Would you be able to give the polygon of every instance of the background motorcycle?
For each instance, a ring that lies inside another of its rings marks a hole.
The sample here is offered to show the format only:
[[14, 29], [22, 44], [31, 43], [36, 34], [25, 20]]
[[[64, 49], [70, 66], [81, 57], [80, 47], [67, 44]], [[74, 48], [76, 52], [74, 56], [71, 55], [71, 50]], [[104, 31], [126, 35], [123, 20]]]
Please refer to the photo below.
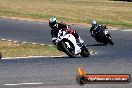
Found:
[[113, 41], [112, 40], [111, 36], [108, 30], [104, 29], [102, 28], [104, 27], [99, 26], [101, 27], [99, 27], [91, 32], [94, 32], [90, 35], [93, 37], [94, 37], [97, 42], [102, 43], [105, 45], [107, 44], [114, 45]]
[[67, 33], [64, 31], [60, 31], [59, 33], [59, 37], [57, 39], [57, 44], [56, 45], [59, 51], [61, 51], [65, 53], [70, 57], [77, 57], [75, 56], [80, 54], [82, 57], [89, 57], [90, 53], [86, 47], [84, 46], [82, 47], [78, 46], [75, 38], [72, 34]]

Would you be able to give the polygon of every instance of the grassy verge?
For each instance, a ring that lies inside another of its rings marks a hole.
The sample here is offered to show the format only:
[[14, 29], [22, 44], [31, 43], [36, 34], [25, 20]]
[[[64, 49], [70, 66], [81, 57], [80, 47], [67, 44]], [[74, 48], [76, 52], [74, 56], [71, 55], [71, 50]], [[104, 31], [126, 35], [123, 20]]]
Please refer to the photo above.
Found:
[[40, 45], [36, 44], [37, 45], [33, 45], [29, 43], [28, 44], [16, 43], [5, 41], [0, 41], [0, 52], [2, 53], [3, 57], [19, 57], [34, 56], [52, 56], [63, 55], [63, 53], [58, 51], [55, 46], [51, 46], [43, 45], [44, 46]]
[[123, 27], [132, 28], [132, 3], [126, 2], [117, 1], [107, 0], [0, 0], [0, 16], [15, 17], [31, 18], [36, 19], [46, 20], [50, 18], [51, 16], [55, 16], [59, 18], [60, 21], [74, 22], [81, 23], [88, 23], [92, 20], [95, 19], [100, 23], [107, 24], [111, 26], [114, 26], [122, 28]]

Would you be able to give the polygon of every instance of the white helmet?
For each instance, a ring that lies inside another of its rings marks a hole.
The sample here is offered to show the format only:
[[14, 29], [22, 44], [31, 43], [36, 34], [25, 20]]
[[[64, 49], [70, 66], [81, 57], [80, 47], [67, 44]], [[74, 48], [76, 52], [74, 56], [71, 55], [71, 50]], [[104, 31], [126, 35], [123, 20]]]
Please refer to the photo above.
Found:
[[49, 25], [52, 29], [54, 27], [57, 22], [57, 18], [53, 17], [49, 19]]
[[92, 22], [92, 25], [97, 25], [97, 23], [94, 19]]

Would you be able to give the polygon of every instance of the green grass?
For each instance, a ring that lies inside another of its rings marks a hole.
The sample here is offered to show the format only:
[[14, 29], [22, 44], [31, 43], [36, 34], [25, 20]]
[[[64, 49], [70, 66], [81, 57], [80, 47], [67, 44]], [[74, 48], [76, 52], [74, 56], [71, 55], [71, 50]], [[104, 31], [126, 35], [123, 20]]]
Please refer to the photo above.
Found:
[[48, 20], [51, 16], [55, 16], [59, 18], [59, 21], [75, 22], [80, 23], [88, 23], [92, 20], [95, 19], [100, 23], [107, 24], [112, 26], [121, 27], [125, 27], [132, 28], [132, 3], [128, 2], [115, 1], [105, 0], [0, 0], [0, 16], [14, 17], [31, 18], [35, 19]]
[[4, 41], [0, 41], [0, 50], [4, 58], [5, 57], [19, 57], [34, 56], [56, 56], [63, 55], [63, 53], [58, 51], [55, 46], [41, 45], [38, 44], [34, 45], [29, 43], [25, 44], [20, 43], [16, 43]]

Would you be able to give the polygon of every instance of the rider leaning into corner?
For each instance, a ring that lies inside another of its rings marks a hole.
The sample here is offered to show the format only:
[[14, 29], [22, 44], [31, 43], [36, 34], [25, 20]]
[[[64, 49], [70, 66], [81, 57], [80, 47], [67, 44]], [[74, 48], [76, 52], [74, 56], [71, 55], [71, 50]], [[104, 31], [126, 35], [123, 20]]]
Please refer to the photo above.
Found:
[[58, 22], [56, 17], [53, 17], [49, 19], [49, 26], [50, 26], [52, 30], [51, 31], [52, 38], [52, 42], [55, 46], [57, 42], [58, 41], [56, 41], [59, 36], [59, 31], [66, 31], [64, 32], [69, 33], [73, 35], [74, 35], [75, 39], [76, 37], [77, 44], [81, 47], [85, 45], [83, 44], [84, 42], [80, 37], [75, 30], [73, 30], [66, 24], [62, 22], [58, 23], [60, 22]]
[[92, 38], [93, 37], [95, 36], [94, 31], [98, 31], [99, 32], [100, 31], [101, 32], [105, 30], [106, 28], [107, 30], [106, 25], [102, 25], [96, 24], [98, 23], [94, 20], [91, 22], [92, 26], [90, 30]]

